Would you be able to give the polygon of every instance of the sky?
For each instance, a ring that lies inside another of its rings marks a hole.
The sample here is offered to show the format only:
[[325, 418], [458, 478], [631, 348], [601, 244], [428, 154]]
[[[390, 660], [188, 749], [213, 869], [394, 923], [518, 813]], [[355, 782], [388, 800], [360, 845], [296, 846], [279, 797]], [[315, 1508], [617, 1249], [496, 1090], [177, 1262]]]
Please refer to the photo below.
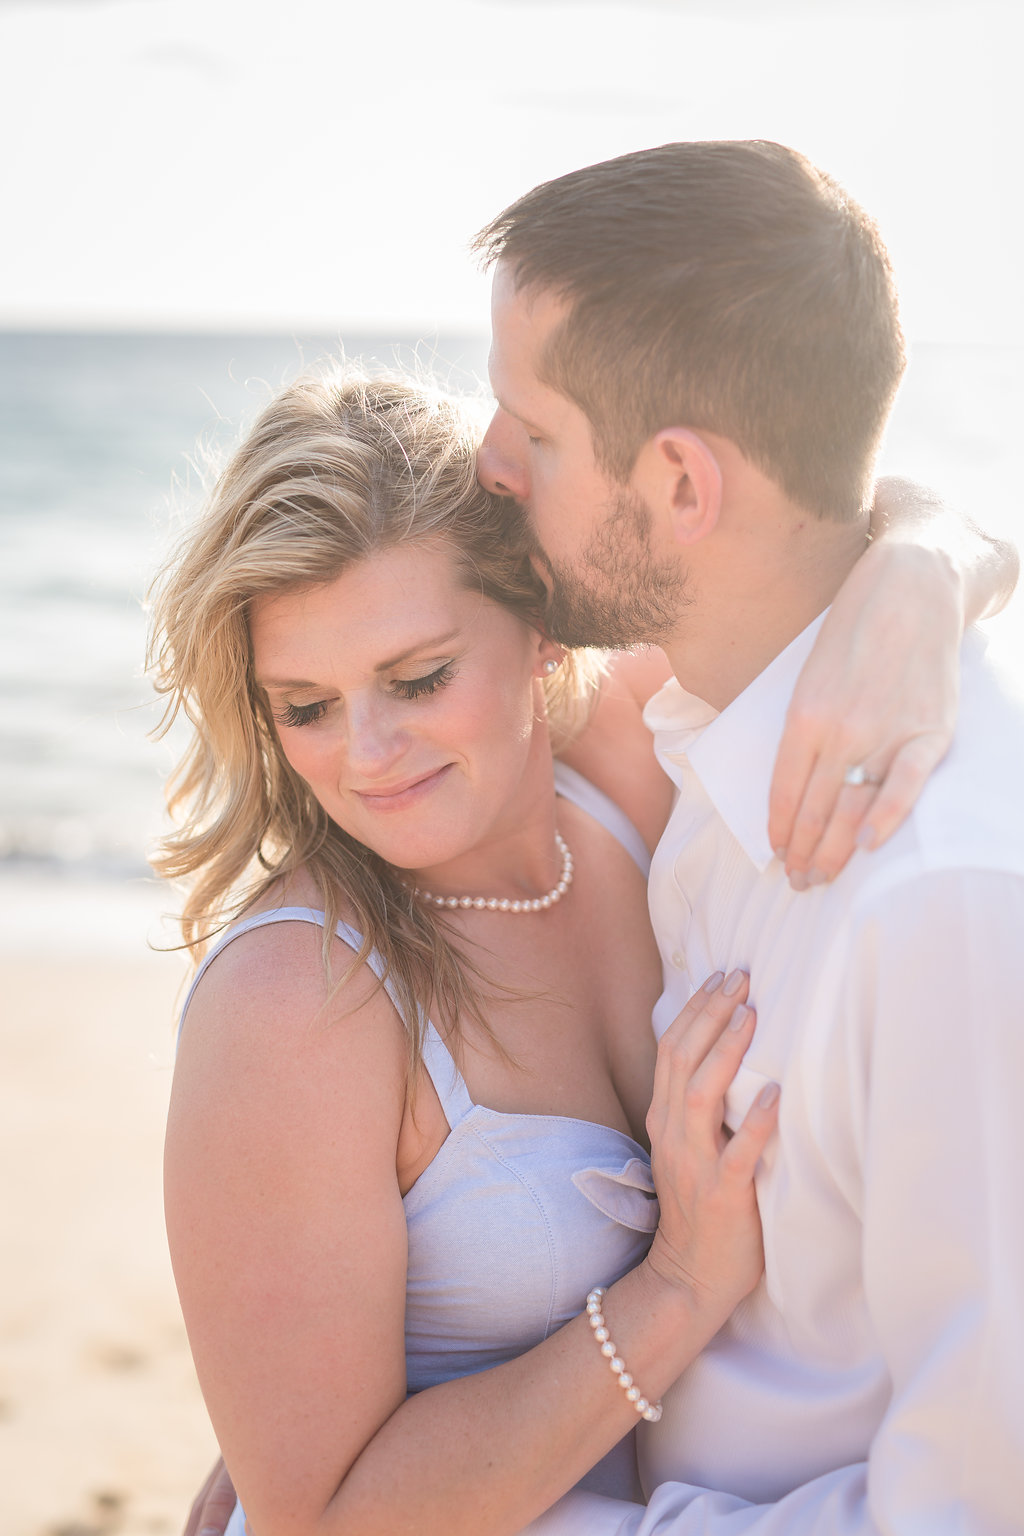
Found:
[[355, 328], [392, 334], [486, 331], [487, 286], [466, 251], [472, 233], [530, 185], [593, 160], [677, 138], [766, 137], [793, 144], [838, 177], [879, 220], [900, 276], [906, 329], [913, 339], [1024, 343], [1024, 308], [1018, 280], [1024, 236], [1021, 190], [1022, 107], [1017, 77], [1024, 5], [1008, 0], [629, 0], [629, 4], [533, 0], [0, 0], [0, 205], [7, 234], [0, 244], [0, 327]]

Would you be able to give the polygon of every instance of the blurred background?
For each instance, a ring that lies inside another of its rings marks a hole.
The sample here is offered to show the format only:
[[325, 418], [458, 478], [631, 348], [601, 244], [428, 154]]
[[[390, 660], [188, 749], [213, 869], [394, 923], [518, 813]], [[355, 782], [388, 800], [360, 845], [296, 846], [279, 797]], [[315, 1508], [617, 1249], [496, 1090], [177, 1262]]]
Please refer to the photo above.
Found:
[[[1015, 461], [1024, 394], [1019, 0], [608, 0], [394, 0], [386, 6], [303, 0], [0, 0], [0, 609], [0, 977], [7, 1005], [0, 1090], [0, 1190], [11, 1247], [0, 1280], [0, 1484], [6, 1536], [74, 1536], [175, 1531], [214, 1447], [191, 1374], [161, 1237], [159, 1151], [181, 961], [146, 949], [169, 941], [160, 913], [172, 903], [147, 880], [145, 850], [160, 826], [161, 784], [174, 748], [147, 740], [157, 717], [143, 673], [145, 586], [195, 501], [206, 456], [222, 451], [280, 383], [327, 352], [424, 363], [456, 386], [476, 389], [485, 375], [488, 287], [466, 254], [472, 232], [531, 185], [593, 160], [675, 138], [768, 137], [794, 144], [838, 177], [878, 219], [897, 266], [913, 360], [886, 443], [884, 466], [935, 484], [994, 530], [1024, 532]], [[1003, 645], [1022, 648], [1021, 603], [994, 627]]]

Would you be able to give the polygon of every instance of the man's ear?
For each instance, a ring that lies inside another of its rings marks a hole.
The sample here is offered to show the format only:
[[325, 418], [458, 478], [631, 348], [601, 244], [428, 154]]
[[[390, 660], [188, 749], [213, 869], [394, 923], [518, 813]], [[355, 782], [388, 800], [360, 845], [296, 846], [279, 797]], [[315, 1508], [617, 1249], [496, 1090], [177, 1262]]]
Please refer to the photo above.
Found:
[[671, 426], [656, 433], [642, 448], [636, 463], [633, 482], [657, 520], [670, 529], [674, 541], [685, 546], [697, 543], [714, 531], [718, 524], [722, 505], [722, 471], [718, 458], [706, 439], [690, 429]]

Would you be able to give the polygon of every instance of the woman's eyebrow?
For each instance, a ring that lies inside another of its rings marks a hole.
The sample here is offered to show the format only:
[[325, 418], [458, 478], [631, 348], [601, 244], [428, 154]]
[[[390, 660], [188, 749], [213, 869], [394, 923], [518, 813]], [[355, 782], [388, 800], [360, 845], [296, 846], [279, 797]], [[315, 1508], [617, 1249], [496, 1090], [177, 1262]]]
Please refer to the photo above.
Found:
[[291, 691], [310, 690], [318, 688], [319, 684], [308, 680], [267, 677], [256, 675], [255, 680], [258, 686], [268, 691]]
[[[379, 674], [390, 670], [412, 656], [434, 647], [443, 646], [459, 634], [459, 626], [440, 634], [419, 641], [377, 664], [373, 670]], [[304, 679], [256, 676], [255, 680], [258, 685], [268, 691], [295, 691], [320, 689], [323, 684]]]
[[400, 652], [379, 663], [374, 670], [379, 673], [390, 670], [412, 656], [434, 647], [442, 646], [457, 636], [460, 628], [456, 626], [442, 634], [419, 641]]

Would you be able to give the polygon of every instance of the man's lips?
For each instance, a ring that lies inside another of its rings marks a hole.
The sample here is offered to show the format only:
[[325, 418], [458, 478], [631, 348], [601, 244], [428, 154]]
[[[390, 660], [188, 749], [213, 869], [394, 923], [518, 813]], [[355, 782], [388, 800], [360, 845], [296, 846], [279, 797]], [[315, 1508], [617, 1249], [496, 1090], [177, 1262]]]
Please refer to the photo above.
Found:
[[453, 765], [449, 763], [436, 770], [406, 780], [385, 788], [355, 790], [356, 795], [371, 808], [385, 810], [402, 808], [432, 790], [448, 772]]

